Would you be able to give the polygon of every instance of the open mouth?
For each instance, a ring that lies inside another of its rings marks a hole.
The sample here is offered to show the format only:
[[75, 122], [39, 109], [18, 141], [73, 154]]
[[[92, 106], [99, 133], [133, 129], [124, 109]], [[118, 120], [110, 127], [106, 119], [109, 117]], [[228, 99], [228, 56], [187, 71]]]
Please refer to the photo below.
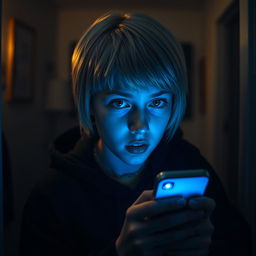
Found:
[[144, 153], [147, 149], [149, 145], [147, 144], [136, 143], [126, 146], [126, 150], [131, 153], [135, 154], [139, 154]]

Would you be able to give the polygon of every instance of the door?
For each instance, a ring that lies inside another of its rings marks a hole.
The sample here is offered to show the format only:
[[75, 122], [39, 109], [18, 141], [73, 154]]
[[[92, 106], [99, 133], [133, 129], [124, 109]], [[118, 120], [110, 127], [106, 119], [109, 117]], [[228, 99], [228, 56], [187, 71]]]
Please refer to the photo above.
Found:
[[237, 2], [234, 2], [220, 18], [217, 23], [218, 37], [217, 48], [218, 68], [218, 78], [217, 87], [218, 95], [216, 100], [217, 106], [216, 128], [215, 153], [216, 161], [218, 164], [217, 168], [221, 175], [228, 195], [233, 202], [237, 204], [238, 200], [238, 177], [239, 155], [239, 89], [239, 68], [240, 70], [239, 60], [239, 7]]

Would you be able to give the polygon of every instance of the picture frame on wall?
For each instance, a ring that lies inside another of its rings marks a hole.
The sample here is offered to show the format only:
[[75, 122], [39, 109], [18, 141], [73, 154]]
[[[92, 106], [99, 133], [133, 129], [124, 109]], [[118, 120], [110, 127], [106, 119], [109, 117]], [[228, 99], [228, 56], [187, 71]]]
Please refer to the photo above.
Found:
[[193, 67], [194, 56], [194, 52], [193, 45], [190, 43], [185, 42], [181, 42], [181, 45], [184, 53], [186, 64], [187, 71], [188, 87], [187, 103], [185, 112], [184, 117], [185, 120], [189, 120], [193, 118], [193, 108], [194, 86], [194, 73], [192, 69]]
[[206, 81], [206, 69], [207, 61], [205, 56], [202, 56], [199, 62], [199, 113], [203, 115], [206, 114], [206, 86], [207, 88]]
[[7, 76], [6, 81], [7, 85], [6, 90], [6, 95], [7, 101], [31, 101], [33, 98], [33, 89], [35, 68], [35, 30], [31, 27], [20, 21], [12, 17], [9, 22], [8, 34], [7, 49]]

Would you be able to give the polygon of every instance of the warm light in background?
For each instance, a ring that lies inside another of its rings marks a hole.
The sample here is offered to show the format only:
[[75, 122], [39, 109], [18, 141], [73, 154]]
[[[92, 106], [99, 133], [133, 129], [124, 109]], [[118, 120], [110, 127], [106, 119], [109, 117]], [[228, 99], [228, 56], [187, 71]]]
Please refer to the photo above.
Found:
[[15, 22], [14, 18], [10, 18], [9, 25], [8, 25], [7, 44], [7, 71], [6, 76], [7, 74], [6, 81], [7, 85], [6, 92], [6, 99], [9, 100], [12, 98], [12, 85], [11, 87], [13, 76], [12, 77], [13, 71], [14, 57], [15, 43], [15, 31], [14, 33]]

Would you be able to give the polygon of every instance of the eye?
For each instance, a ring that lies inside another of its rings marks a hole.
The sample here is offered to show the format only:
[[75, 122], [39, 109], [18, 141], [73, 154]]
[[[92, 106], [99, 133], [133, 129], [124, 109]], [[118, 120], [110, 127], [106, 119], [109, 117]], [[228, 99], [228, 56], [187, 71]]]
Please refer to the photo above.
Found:
[[150, 105], [150, 107], [157, 108], [164, 108], [168, 103], [167, 99], [156, 99], [152, 101]]
[[112, 99], [108, 105], [113, 108], [118, 109], [120, 109], [129, 108], [130, 106], [125, 100], [121, 99], [114, 99], [113, 101]]

